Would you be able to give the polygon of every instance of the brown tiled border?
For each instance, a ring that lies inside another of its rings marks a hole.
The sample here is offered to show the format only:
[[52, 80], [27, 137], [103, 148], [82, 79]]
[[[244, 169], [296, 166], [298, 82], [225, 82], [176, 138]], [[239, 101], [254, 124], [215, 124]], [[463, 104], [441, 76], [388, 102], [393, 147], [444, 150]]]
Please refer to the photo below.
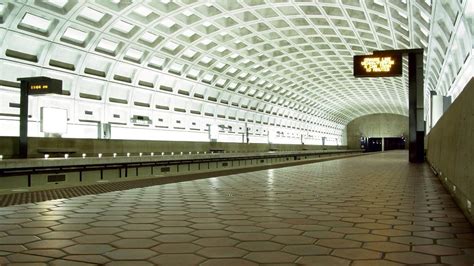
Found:
[[68, 198], [124, 190], [173, 183], [213, 177], [264, 170], [269, 169], [286, 167], [307, 164], [364, 155], [365, 154], [353, 154], [349, 155], [345, 155], [314, 159], [290, 162], [273, 165], [269, 165], [250, 167], [238, 169], [233, 169], [209, 172], [188, 174], [183, 175], [163, 177], [134, 180], [120, 181], [109, 183], [104, 183], [61, 188], [49, 189], [0, 195], [0, 207], [4, 207], [14, 205], [40, 202], [45, 201], [64, 198]]

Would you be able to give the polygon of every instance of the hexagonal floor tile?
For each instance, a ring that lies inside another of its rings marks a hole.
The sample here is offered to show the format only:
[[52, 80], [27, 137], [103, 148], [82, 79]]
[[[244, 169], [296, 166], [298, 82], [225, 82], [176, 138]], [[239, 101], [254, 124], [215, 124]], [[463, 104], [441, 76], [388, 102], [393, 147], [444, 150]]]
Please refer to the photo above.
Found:
[[374, 234], [386, 236], [392, 237], [399, 236], [407, 236], [411, 235], [411, 233], [407, 231], [400, 230], [394, 229], [383, 229], [381, 230], [371, 230], [372, 234]]
[[311, 231], [303, 233], [303, 235], [319, 239], [330, 239], [343, 238], [344, 236], [344, 234], [335, 232], [327, 231]]
[[76, 237], [82, 236], [83, 234], [79, 232], [73, 231], [57, 231], [55, 232], [50, 232], [39, 235], [40, 238], [45, 239], [72, 239]]
[[236, 246], [239, 248], [244, 249], [250, 251], [276, 251], [281, 249], [285, 246], [278, 243], [273, 242], [269, 241], [252, 241], [248, 242], [242, 242]]
[[331, 248], [354, 248], [359, 247], [363, 244], [360, 242], [351, 240], [343, 239], [321, 239], [316, 242], [317, 245], [323, 246]]
[[76, 243], [70, 240], [41, 240], [39, 241], [38, 241], [26, 244], [24, 245], [29, 249], [58, 249], [73, 245]]
[[331, 256], [302, 256], [295, 262], [299, 265], [321, 265], [342, 266], [347, 266], [349, 265], [351, 261], [349, 260]]
[[357, 260], [374, 259], [378, 259], [382, 258], [382, 253], [373, 251], [367, 249], [359, 248], [350, 248], [348, 249], [335, 249], [332, 255], [344, 258], [351, 260]]
[[345, 236], [345, 239], [348, 239], [363, 242], [368, 242], [385, 241], [389, 238], [385, 236], [376, 235], [372, 234], [349, 234]]
[[402, 266], [406, 264], [404, 264], [398, 263], [386, 260], [357, 260], [352, 262], [351, 266]]
[[272, 252], [252, 252], [245, 256], [244, 258], [259, 263], [291, 263], [295, 261], [298, 257], [294, 255], [288, 253], [275, 251], [270, 251]]
[[105, 244], [110, 243], [119, 239], [121, 239], [120, 238], [114, 235], [84, 235], [73, 239], [75, 242], [83, 244]]
[[190, 233], [191, 234], [202, 238], [209, 237], [223, 237], [228, 236], [232, 234], [233, 233], [225, 230], [221, 230], [217, 229], [218, 230], [196, 230]]
[[202, 266], [223, 266], [221, 265], [230, 266], [258, 266], [258, 264], [244, 259], [209, 259], [204, 262], [205, 263], [199, 264]]
[[282, 251], [296, 255], [305, 256], [318, 255], [322, 255], [329, 254], [332, 250], [328, 248], [315, 245], [289, 245], [282, 249]]
[[66, 252], [70, 254], [88, 254], [90, 255], [103, 254], [114, 249], [112, 246], [104, 244], [78, 244], [62, 249]]
[[448, 246], [434, 245], [423, 245], [419, 246], [414, 246], [412, 251], [428, 254], [440, 256], [454, 255], [458, 255], [461, 254], [461, 250], [457, 248], [447, 247]]
[[396, 252], [409, 251], [411, 246], [407, 245], [389, 242], [372, 242], [368, 243], [364, 243], [363, 247], [369, 249], [384, 252]]
[[152, 262], [156, 265], [174, 265], [178, 266], [191, 265], [198, 265], [202, 262], [206, 260], [206, 259], [200, 256], [193, 254], [164, 254], [151, 258], [150, 261]]
[[472, 266], [474, 262], [474, 257], [467, 255], [459, 255], [457, 256], [442, 256], [441, 258], [441, 262], [444, 263], [451, 265], [462, 266]]
[[160, 242], [169, 243], [187, 242], [191, 242], [197, 239], [197, 237], [191, 235], [183, 234], [162, 234], [164, 235], [160, 235], [154, 238], [153, 239]]
[[22, 254], [16, 253], [18, 254], [13, 254], [6, 257], [10, 262], [15, 263], [34, 263], [47, 262], [53, 260], [54, 258], [45, 257], [43, 256], [39, 256], [26, 254]]
[[195, 230], [188, 227], [173, 227], [169, 226], [171, 227], [161, 227], [155, 230], [155, 231], [160, 233], [163, 234], [185, 234], [193, 231]]
[[474, 247], [474, 240], [468, 239], [440, 239], [442, 240], [437, 240], [437, 242], [438, 244], [452, 247], [459, 248], [470, 248]]
[[201, 246], [195, 244], [189, 243], [169, 243], [165, 244], [162, 244], [158, 245], [152, 249], [160, 253], [192, 253], [202, 248]]
[[70, 256], [63, 257], [63, 259], [68, 260], [76, 261], [101, 265], [103, 265], [108, 262], [110, 261], [110, 259], [106, 257], [99, 255], [68, 255]]
[[157, 253], [148, 249], [118, 249], [106, 253], [102, 255], [111, 258], [109, 259], [118, 260], [145, 260], [154, 256], [158, 254]]
[[198, 254], [205, 257], [212, 258], [238, 258], [242, 257], [249, 252], [247, 251], [239, 248], [233, 247], [205, 247], [196, 252]]
[[392, 237], [391, 236], [390, 241], [393, 242], [410, 245], [424, 245], [433, 244], [433, 240], [431, 239], [413, 236], [402, 236], [400, 237]]
[[151, 239], [141, 239], [136, 238], [132, 239], [121, 239], [110, 243], [110, 245], [111, 245], [118, 248], [151, 248], [157, 245], [159, 243], [158, 242]]
[[19, 244], [24, 244], [40, 240], [38, 237], [34, 236], [7, 236], [5, 237], [1, 237], [0, 240], [0, 245]]
[[270, 229], [266, 229], [262, 232], [269, 234], [278, 236], [278, 235], [282, 236], [287, 235], [300, 235], [304, 232], [303, 231], [289, 228], [274, 228]]
[[238, 242], [237, 240], [229, 238], [203, 238], [193, 241], [193, 243], [204, 247], [221, 246], [235, 246]]
[[390, 253], [386, 254], [385, 259], [386, 259], [407, 264], [421, 264], [436, 263], [436, 260], [437, 261], [435, 256], [414, 252], [392, 252], [394, 253]]
[[160, 234], [156, 233], [158, 232], [150, 231], [124, 231], [117, 234], [115, 235], [122, 238], [152, 238]]
[[241, 241], [257, 241], [268, 240], [272, 238], [274, 236], [272, 235], [271, 235], [263, 233], [235, 233], [229, 236], [232, 238], [233, 238], [237, 239]]

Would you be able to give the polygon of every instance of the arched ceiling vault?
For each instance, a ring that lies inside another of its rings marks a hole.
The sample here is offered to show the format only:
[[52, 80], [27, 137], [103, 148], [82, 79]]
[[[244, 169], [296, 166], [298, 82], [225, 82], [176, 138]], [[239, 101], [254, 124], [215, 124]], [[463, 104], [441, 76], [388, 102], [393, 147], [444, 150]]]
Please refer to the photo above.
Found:
[[[147, 70], [165, 72], [216, 87], [223, 91], [237, 91], [260, 101], [271, 102], [301, 113], [313, 114], [343, 126], [356, 117], [374, 113], [390, 113], [408, 115], [407, 74], [400, 77], [381, 79], [355, 79], [352, 75], [352, 56], [377, 50], [427, 47], [431, 8], [429, 0], [329, 0], [307, 1], [220, 0], [210, 1], [179, 0], [122, 1], [31, 0], [18, 2], [4, 2], [1, 6], [0, 15], [3, 25], [8, 31], [27, 32], [51, 44], [56, 43], [75, 49], [129, 63]], [[45, 46], [46, 53], [51, 54], [56, 45]], [[0, 37], [7, 35], [5, 30]]]

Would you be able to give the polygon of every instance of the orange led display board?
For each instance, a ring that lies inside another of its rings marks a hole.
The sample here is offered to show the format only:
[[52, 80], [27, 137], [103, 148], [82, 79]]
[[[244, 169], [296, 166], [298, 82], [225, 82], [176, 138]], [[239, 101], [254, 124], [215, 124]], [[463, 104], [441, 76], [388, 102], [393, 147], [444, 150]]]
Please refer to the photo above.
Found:
[[387, 54], [381, 55], [359, 55], [355, 56], [353, 61], [354, 65], [353, 69], [355, 77], [383, 77], [402, 76], [402, 56], [398, 54], [391, 55]]

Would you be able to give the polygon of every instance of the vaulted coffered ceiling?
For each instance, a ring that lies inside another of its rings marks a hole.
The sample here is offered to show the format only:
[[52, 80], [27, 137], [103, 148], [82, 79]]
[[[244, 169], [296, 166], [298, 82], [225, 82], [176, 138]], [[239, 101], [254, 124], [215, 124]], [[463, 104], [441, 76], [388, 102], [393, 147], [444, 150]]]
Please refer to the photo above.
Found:
[[[0, 37], [10, 42], [6, 57], [17, 58], [30, 54], [38, 56], [35, 63], [50, 67], [58, 67], [79, 75], [90, 74], [95, 70], [105, 69], [101, 64], [109, 59], [125, 63], [143, 71], [164, 73], [218, 89], [223, 94], [237, 94], [250, 99], [287, 108], [295, 113], [309, 114], [342, 126], [357, 117], [373, 113], [391, 113], [408, 115], [407, 76], [382, 79], [365, 78], [357, 79], [352, 76], [352, 55], [369, 53], [374, 50], [416, 48], [427, 48], [430, 27], [431, 5], [430, 0], [338, 0], [301, 1], [227, 0], [203, 1], [182, 0], [120, 1], [31, 0], [27, 1], [4, 1], [0, 6], [1, 31]], [[13, 38], [17, 46], [27, 46], [16, 51], [7, 35], [16, 33], [34, 36], [35, 42], [25, 41], [30, 39]], [[109, 77], [105, 72], [106, 79], [122, 81], [119, 74]], [[96, 57], [82, 57], [74, 52], [98, 55]]]

